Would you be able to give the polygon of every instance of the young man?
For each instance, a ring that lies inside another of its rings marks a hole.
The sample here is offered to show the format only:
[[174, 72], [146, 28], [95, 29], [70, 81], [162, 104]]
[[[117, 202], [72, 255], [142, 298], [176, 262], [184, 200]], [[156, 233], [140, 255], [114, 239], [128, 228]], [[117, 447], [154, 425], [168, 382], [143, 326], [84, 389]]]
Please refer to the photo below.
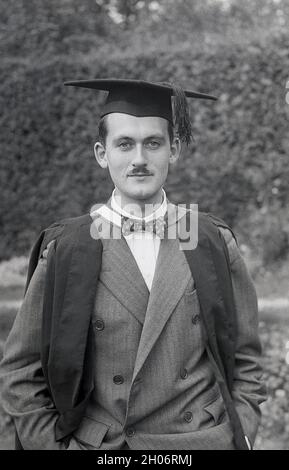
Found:
[[[168, 201], [163, 187], [170, 167], [180, 157], [181, 141], [190, 141], [191, 131], [185, 95], [193, 98], [214, 99], [209, 95], [187, 92], [167, 84], [125, 80], [93, 80], [66, 83], [72, 85], [109, 91], [99, 128], [99, 140], [95, 145], [95, 157], [102, 168], [108, 168], [115, 187], [110, 200], [84, 216], [55, 223], [41, 234], [32, 251], [25, 298], [6, 343], [1, 370], [3, 407], [13, 418], [19, 439], [24, 449], [174, 449], [248, 449], [253, 445], [260, 419], [259, 405], [265, 398], [260, 362], [256, 293], [232, 232], [224, 222], [209, 214], [199, 213], [188, 233], [198, 232], [198, 246], [183, 245], [183, 231], [192, 214], [190, 210], [180, 209]], [[172, 111], [172, 95], [175, 100]]]

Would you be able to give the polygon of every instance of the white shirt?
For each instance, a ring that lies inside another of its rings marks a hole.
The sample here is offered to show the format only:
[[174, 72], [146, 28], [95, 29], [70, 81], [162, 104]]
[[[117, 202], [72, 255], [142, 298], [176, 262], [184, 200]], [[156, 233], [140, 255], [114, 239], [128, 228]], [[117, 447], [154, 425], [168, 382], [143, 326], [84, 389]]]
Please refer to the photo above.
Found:
[[[125, 237], [127, 243], [145, 281], [149, 291], [151, 290], [160, 244], [161, 239], [155, 234], [147, 231], [148, 232], [133, 232], [126, 236]], [[159, 208], [144, 218], [136, 217], [126, 211], [117, 203], [114, 189], [111, 199], [111, 206], [112, 210], [106, 206], [103, 206], [96, 211], [103, 217], [121, 227], [121, 215], [127, 217], [148, 222], [159, 217], [163, 217], [167, 210], [167, 199], [165, 191], [162, 188], [163, 196], [163, 200]]]

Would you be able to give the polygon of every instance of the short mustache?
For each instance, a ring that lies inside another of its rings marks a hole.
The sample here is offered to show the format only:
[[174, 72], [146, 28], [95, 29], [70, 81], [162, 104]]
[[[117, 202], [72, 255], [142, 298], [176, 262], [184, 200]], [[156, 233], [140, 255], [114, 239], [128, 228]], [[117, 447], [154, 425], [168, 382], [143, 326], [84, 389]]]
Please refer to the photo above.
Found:
[[149, 175], [152, 173], [145, 168], [142, 169], [138, 168], [136, 170], [136, 168], [132, 170], [128, 175], [128, 176], [132, 176], [140, 174], [145, 175]]

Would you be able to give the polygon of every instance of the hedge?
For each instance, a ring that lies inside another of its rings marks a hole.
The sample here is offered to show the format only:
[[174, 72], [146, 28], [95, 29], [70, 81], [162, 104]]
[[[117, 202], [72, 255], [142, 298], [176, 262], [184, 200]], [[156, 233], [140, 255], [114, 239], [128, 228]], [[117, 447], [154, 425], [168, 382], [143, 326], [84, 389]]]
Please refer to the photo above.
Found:
[[[205, 53], [180, 45], [169, 51], [146, 51], [137, 55], [104, 56], [101, 52], [54, 57], [50, 60], [5, 60], [0, 71], [0, 149], [1, 153], [0, 182], [1, 186], [0, 241], [0, 259], [6, 259], [12, 256], [28, 253], [35, 238], [42, 229], [60, 218], [81, 215], [97, 202], [105, 201], [112, 189], [109, 175], [98, 167], [93, 155], [93, 145], [97, 135], [97, 125], [103, 96], [90, 91], [63, 87], [62, 82], [68, 79], [95, 77], [125, 77], [165, 81], [172, 80], [190, 88], [212, 93], [220, 97], [216, 103], [195, 101], [190, 104], [195, 140], [191, 147], [184, 150], [182, 158], [170, 175], [165, 189], [173, 202], [197, 202], [201, 210], [210, 211], [222, 217], [237, 230], [243, 242], [249, 244], [268, 262], [288, 254], [289, 198], [288, 184], [289, 178], [288, 152], [289, 148], [288, 117], [289, 106], [285, 100], [289, 66], [289, 38], [282, 34], [264, 41], [256, 41], [250, 45], [235, 44], [231, 47], [221, 44], [207, 49]], [[270, 246], [272, 232], [277, 236], [274, 246]]]

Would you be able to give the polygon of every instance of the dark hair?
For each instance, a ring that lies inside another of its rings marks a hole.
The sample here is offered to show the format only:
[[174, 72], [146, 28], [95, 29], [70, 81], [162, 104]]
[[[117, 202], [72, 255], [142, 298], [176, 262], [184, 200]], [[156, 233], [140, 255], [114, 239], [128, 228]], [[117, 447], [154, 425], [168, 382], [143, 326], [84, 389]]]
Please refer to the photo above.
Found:
[[[101, 143], [104, 147], [105, 145], [105, 144], [108, 132], [107, 123], [107, 114], [100, 119], [100, 120], [98, 128], [98, 139]], [[170, 142], [171, 144], [174, 138], [174, 129], [173, 125], [169, 120], [168, 123], [168, 131]]]

